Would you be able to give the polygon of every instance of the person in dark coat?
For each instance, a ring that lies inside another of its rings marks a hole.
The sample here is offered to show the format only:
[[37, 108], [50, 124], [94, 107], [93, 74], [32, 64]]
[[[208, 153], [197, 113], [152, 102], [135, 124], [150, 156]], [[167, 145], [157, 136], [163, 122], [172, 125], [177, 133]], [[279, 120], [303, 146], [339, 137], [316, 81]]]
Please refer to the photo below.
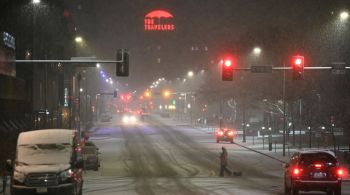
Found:
[[225, 147], [222, 147], [222, 152], [220, 154], [220, 176], [222, 177], [224, 176], [224, 172], [229, 173], [227, 174], [232, 175], [232, 172], [227, 168], [228, 162], [228, 155], [227, 151]]

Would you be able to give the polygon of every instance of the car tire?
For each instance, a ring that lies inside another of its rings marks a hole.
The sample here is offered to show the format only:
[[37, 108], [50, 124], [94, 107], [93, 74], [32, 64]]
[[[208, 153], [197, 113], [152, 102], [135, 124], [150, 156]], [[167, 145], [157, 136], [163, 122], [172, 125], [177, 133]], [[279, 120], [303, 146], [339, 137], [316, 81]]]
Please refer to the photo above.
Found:
[[78, 195], [82, 195], [83, 194], [82, 189], [83, 191], [83, 182], [82, 182], [80, 187]]
[[294, 186], [296, 185], [292, 183], [292, 185], [291, 189], [292, 195], [298, 195], [299, 194], [299, 190], [297, 186]]
[[339, 186], [335, 188], [334, 191], [334, 195], [341, 195], [341, 186]]
[[11, 187], [10, 188], [10, 194], [13, 195], [21, 195], [21, 193], [17, 190]]
[[294, 185], [291, 189], [292, 195], [298, 195], [299, 193], [299, 189], [295, 186]]
[[291, 188], [288, 187], [285, 181], [284, 184], [284, 193], [286, 194], [290, 194], [291, 192]]

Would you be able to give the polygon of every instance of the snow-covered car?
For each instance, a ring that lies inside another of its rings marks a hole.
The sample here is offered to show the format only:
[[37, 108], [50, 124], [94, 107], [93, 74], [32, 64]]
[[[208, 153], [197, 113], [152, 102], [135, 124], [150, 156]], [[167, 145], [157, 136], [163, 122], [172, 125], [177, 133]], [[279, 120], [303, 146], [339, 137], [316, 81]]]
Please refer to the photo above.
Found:
[[218, 144], [221, 141], [228, 141], [232, 143], [234, 142], [234, 139], [236, 135], [236, 131], [231, 129], [221, 128], [223, 129], [218, 129], [215, 134], [216, 136], [216, 140]]
[[17, 152], [15, 162], [13, 168], [13, 172], [11, 186], [11, 195], [38, 193], [63, 194], [71, 195], [82, 194], [83, 182], [82, 170], [83, 166], [83, 161], [78, 159], [75, 140], [76, 132], [72, 130], [58, 129], [47, 129], [45, 130], [41, 130], [24, 132], [19, 135], [17, 143]]

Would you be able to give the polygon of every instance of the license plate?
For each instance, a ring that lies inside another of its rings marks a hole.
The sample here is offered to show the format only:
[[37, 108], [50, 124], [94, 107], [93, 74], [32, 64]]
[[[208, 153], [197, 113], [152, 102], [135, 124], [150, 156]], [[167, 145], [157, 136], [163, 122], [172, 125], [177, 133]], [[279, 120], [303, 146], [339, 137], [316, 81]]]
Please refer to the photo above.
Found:
[[327, 175], [326, 174], [321, 172], [317, 172], [313, 174], [313, 178], [323, 178]]
[[37, 188], [36, 191], [38, 193], [47, 193], [48, 192], [47, 188]]

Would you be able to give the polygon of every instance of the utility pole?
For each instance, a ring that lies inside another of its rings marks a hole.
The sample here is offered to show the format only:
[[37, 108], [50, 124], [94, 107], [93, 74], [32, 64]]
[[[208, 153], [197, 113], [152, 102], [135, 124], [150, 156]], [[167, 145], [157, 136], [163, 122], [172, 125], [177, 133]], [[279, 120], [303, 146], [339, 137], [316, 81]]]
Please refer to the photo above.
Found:
[[[285, 152], [286, 138], [286, 110], [285, 95], [285, 70], [284, 68], [283, 75], [283, 156], [285, 156]], [[285, 64], [282, 65], [285, 67]]]
[[245, 100], [246, 96], [244, 94], [243, 103], [243, 141], [241, 142], [245, 143], [246, 141], [246, 109]]
[[81, 130], [80, 126], [81, 116], [80, 106], [81, 100], [80, 92], [81, 94], [80, 89], [81, 79], [81, 75], [79, 72], [77, 76], [78, 82], [78, 110], [77, 108], [78, 112], [78, 118], [77, 122], [78, 122], [77, 126], [79, 138], [81, 137]]

